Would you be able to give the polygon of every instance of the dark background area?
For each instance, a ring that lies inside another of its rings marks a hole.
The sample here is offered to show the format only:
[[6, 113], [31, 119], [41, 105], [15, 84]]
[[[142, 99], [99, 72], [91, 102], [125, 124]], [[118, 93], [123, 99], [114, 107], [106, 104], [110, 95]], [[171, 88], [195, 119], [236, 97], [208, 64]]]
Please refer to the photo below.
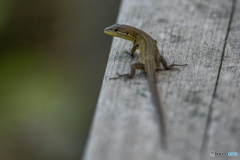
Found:
[[34, 0], [0, 0], [0, 131], [0, 159], [9, 160], [64, 160], [68, 159], [75, 160], [80, 159], [86, 142], [87, 138], [102, 82], [110, 48], [112, 37], [108, 36], [103, 33], [104, 28], [109, 26], [116, 22], [120, 0], [115, 1], [111, 0], [70, 0], [66, 1], [62, 0], [44, 0], [40, 1]]

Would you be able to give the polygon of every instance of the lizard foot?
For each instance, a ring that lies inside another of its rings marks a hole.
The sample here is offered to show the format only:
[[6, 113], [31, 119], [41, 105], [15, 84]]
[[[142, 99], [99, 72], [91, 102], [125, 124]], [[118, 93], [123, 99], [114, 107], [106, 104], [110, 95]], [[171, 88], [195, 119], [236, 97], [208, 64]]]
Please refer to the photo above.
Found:
[[115, 73], [119, 76], [110, 78], [108, 79], [117, 79], [121, 77], [132, 78], [132, 75], [130, 74], [123, 74]]

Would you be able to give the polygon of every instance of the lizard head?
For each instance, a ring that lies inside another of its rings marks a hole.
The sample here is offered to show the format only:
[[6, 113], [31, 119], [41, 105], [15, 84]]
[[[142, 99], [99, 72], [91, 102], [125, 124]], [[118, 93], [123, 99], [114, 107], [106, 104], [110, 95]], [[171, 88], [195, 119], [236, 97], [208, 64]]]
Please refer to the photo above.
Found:
[[129, 26], [125, 25], [117, 24], [115, 24], [109, 27], [105, 28], [104, 33], [108, 34], [109, 35], [118, 37], [129, 40], [133, 42], [134, 42], [135, 38], [134, 38], [132, 30], [129, 30]]

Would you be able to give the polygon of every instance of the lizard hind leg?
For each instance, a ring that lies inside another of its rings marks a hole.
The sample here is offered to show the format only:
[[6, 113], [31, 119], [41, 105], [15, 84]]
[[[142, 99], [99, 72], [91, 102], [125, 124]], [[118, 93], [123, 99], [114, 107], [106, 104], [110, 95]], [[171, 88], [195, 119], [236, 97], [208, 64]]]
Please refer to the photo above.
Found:
[[139, 62], [137, 63], [135, 63], [131, 65], [131, 69], [130, 73], [126, 74], [121, 74], [117, 73], [118, 77], [109, 78], [112, 79], [117, 79], [121, 77], [131, 78], [135, 75], [136, 71], [136, 69], [145, 70], [144, 64], [143, 64]]
[[168, 65], [166, 61], [163, 56], [159, 56], [158, 60], [157, 58], [157, 63], [161, 63], [160, 62], [164, 65], [162, 66], [167, 70], [172, 70], [170, 69], [178, 70], [179, 70], [179, 69], [172, 67], [175, 66], [185, 66], [189, 64], [174, 64]]

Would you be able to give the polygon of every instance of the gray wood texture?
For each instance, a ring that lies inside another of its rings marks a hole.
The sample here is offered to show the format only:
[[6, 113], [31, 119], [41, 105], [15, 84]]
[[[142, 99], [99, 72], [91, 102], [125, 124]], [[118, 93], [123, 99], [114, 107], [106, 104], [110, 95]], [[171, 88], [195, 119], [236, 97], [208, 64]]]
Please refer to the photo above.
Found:
[[[122, 54], [125, 49], [130, 50], [132, 46], [131, 42], [114, 37], [106, 70], [90, 133], [83, 160], [162, 160], [235, 159], [240, 157], [210, 157], [210, 151], [221, 152], [240, 152], [240, 19], [240, 2], [233, 4], [234, 0], [135, 0], [123, 0], [120, 9], [117, 23], [134, 26], [146, 32], [158, 41], [159, 50], [169, 63], [189, 64], [185, 67], [179, 67], [180, 71], [162, 71], [156, 73], [157, 85], [165, 115], [167, 128], [167, 142], [170, 149], [163, 151], [160, 147], [160, 139], [157, 109], [153, 106], [145, 72], [139, 71], [133, 79], [126, 79], [108, 80], [113, 77], [118, 73], [129, 73], [131, 64], [138, 61], [138, 55], [132, 60], [127, 54]], [[231, 22], [232, 11], [234, 11], [233, 17]]]

